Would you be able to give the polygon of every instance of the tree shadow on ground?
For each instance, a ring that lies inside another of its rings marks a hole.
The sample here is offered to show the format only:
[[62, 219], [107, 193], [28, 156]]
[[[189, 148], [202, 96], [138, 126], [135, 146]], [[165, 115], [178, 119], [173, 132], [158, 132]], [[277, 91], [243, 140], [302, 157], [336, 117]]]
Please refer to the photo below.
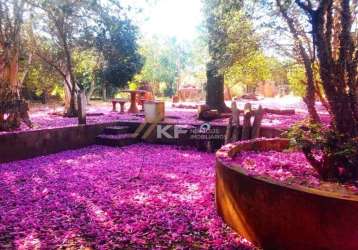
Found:
[[[179, 150], [162, 146], [142, 146], [122, 150], [103, 147], [93, 147], [10, 164], [0, 165], [0, 225], [6, 225], [0, 227], [0, 246], [12, 248], [24, 247], [31, 248], [38, 246], [43, 249], [62, 248], [79, 248], [85, 246], [95, 248], [111, 248], [130, 249], [164, 247], [209, 248], [221, 249], [234, 248], [247, 248], [217, 217], [214, 207], [214, 157], [206, 154]], [[137, 156], [144, 152], [139, 150], [146, 150], [145, 160]], [[164, 159], [161, 154], [164, 149], [170, 154]], [[202, 160], [197, 164], [192, 161]]]

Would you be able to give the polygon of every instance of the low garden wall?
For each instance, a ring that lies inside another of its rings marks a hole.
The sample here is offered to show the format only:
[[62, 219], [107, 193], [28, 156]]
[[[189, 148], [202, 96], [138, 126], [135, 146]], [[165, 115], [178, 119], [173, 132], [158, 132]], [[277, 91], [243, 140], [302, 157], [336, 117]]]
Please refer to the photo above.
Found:
[[[131, 127], [130, 132], [134, 132], [137, 127], [142, 123], [139, 122], [113, 122], [97, 124], [47, 129], [0, 134], [0, 163], [27, 159], [40, 156], [56, 153], [62, 151], [81, 148], [95, 144], [95, 139], [106, 127], [118, 125]], [[167, 144], [175, 145], [196, 147], [200, 149], [206, 150], [208, 145], [208, 140], [202, 139], [190, 139], [191, 134], [180, 135], [179, 139], [175, 138], [157, 138], [156, 133], [156, 129], [154, 129], [150, 136], [142, 141], [150, 143]], [[282, 131], [274, 128], [262, 127], [260, 136], [270, 138], [276, 137], [280, 135]], [[224, 139], [213, 139], [210, 146], [213, 151], [221, 147], [224, 143]], [[213, 126], [213, 129], [217, 130], [222, 138], [225, 134], [226, 126]], [[173, 127], [167, 131], [169, 134], [173, 134]], [[189, 126], [192, 128], [201, 126], [196, 126]], [[169, 124], [164, 123], [164, 126]]]
[[237, 164], [233, 164], [227, 160], [240, 151], [265, 151], [272, 150], [279, 151], [287, 148], [288, 142], [282, 139], [252, 140], [242, 143], [227, 145], [217, 152], [216, 179], [216, 203], [218, 212], [225, 222], [247, 239], [263, 249], [284, 250], [306, 250], [329, 249], [352, 250], [358, 249], [358, 195], [344, 196], [338, 192], [327, 192], [299, 185], [289, 185], [264, 177], [251, 175]]
[[96, 136], [103, 132], [105, 127], [116, 125], [116, 122], [77, 126], [69, 127], [55, 128], [39, 130], [8, 133], [0, 135], [0, 163], [26, 159], [38, 156], [51, 154], [66, 150], [75, 149], [88, 146], [94, 144]]

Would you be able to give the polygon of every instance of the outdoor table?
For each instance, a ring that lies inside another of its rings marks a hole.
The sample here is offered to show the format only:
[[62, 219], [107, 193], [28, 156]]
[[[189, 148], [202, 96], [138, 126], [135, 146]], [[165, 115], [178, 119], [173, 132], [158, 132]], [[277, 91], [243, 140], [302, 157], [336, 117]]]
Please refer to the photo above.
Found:
[[131, 94], [130, 95], [130, 107], [128, 111], [128, 113], [139, 113], [139, 112], [136, 101], [137, 99], [137, 94], [144, 94], [148, 91], [142, 90], [122, 90], [118, 92], [127, 93]]
[[113, 110], [111, 111], [115, 112], [117, 111], [116, 108], [116, 104], [119, 103], [120, 105], [120, 113], [124, 113], [124, 106], [127, 101], [128, 100], [120, 99], [113, 99], [112, 102]]

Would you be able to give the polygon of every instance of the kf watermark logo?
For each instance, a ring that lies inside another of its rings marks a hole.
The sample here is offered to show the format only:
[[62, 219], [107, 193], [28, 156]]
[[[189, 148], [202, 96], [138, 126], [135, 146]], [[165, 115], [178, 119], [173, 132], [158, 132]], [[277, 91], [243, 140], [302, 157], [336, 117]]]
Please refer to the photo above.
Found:
[[211, 124], [207, 123], [202, 124], [200, 127], [187, 126], [179, 125], [169, 125], [161, 124], [157, 123], [144, 123], [139, 126], [133, 135], [136, 138], [140, 137], [143, 139], [147, 139], [155, 134], [156, 134], [156, 139], [179, 139], [183, 135], [189, 134], [190, 139], [205, 140], [222, 139], [223, 135], [221, 135], [219, 130], [212, 128]]
[[[183, 135], [188, 133], [189, 131], [182, 128], [182, 127], [175, 125], [165, 125], [167, 126], [161, 125], [157, 125], [157, 139], [163, 139], [161, 138], [172, 139], [179, 139], [180, 135], [184, 134]], [[168, 132], [170, 131], [173, 131], [173, 133]]]

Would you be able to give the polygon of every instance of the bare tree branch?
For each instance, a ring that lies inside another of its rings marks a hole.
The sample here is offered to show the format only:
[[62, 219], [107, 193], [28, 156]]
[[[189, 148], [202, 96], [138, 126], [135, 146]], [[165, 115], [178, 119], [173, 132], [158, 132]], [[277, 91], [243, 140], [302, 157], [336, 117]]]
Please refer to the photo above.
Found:
[[304, 1], [299, 0], [295, 0], [296, 4], [305, 11], [305, 12], [311, 16], [315, 13], [314, 12], [311, 1], [310, 0]]

